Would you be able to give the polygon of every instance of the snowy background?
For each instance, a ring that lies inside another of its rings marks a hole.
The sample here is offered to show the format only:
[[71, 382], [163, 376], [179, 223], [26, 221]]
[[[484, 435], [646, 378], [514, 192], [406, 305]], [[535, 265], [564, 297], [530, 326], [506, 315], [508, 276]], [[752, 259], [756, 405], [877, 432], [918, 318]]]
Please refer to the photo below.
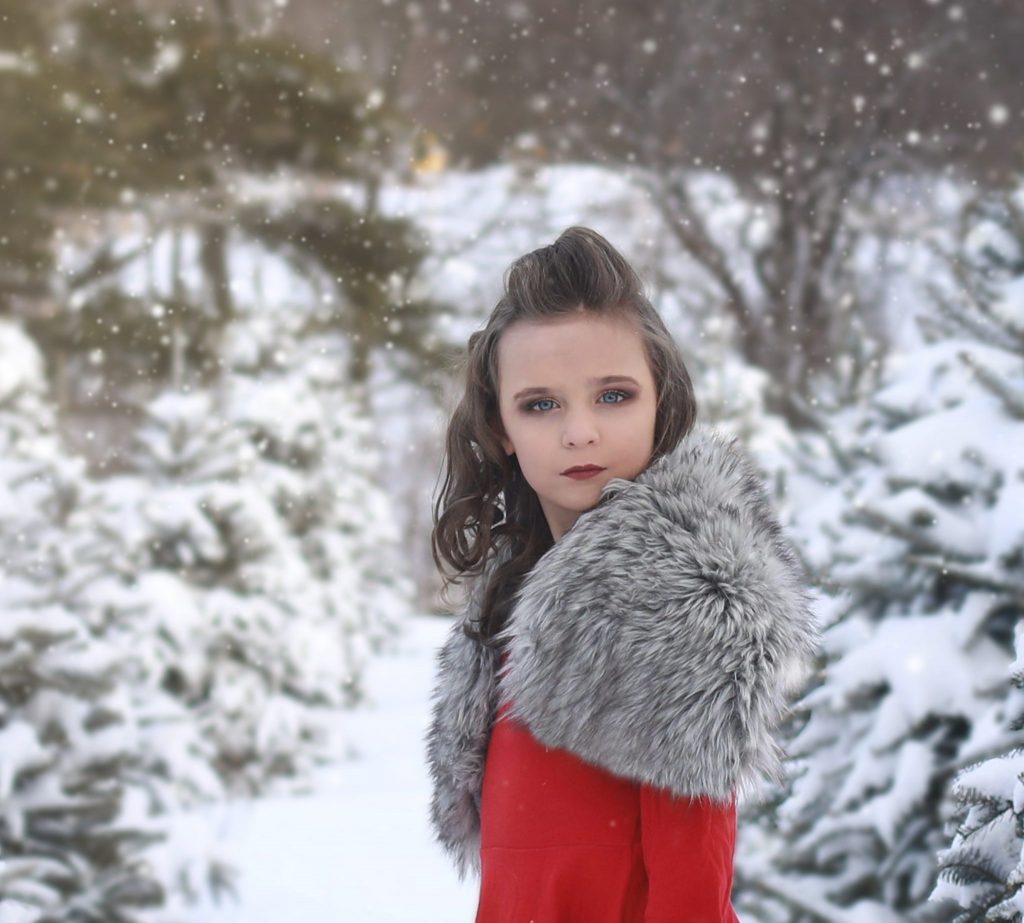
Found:
[[324, 920], [472, 920], [476, 883], [459, 881], [428, 829], [429, 788], [424, 749], [436, 650], [458, 605], [443, 603], [429, 543], [445, 421], [458, 397], [457, 359], [500, 295], [507, 264], [577, 223], [596, 228], [635, 264], [688, 363], [702, 419], [738, 436], [752, 453], [814, 583], [825, 642], [818, 671], [781, 732], [791, 780], [741, 806], [733, 901], [744, 923], [1020, 920], [1024, 909], [1024, 196], [1020, 53], [1024, 22], [1009, 2], [889, 4], [866, 17], [859, 0], [704, 3], [576, 4], [290, 0], [223, 0], [206, 8], [160, 0], [25, 4], [0, 1], [0, 215], [0, 795], [0, 923]]
[[430, 790], [421, 744], [428, 722], [428, 701], [434, 673], [430, 653], [442, 643], [446, 624], [433, 616], [411, 616], [406, 623], [406, 635], [393, 656], [377, 659], [366, 672], [367, 704], [345, 720], [354, 744], [351, 761], [323, 774], [315, 783], [316, 793], [304, 798], [285, 798], [228, 804], [210, 814], [217, 830], [245, 875], [243, 903], [222, 907], [206, 902], [192, 912], [191, 919], [215, 921], [277, 921], [297, 914], [311, 920], [353, 919], [374, 923], [399, 920], [444, 921], [473, 918], [477, 895], [474, 883], [457, 881], [447, 860], [433, 842], [427, 822]]

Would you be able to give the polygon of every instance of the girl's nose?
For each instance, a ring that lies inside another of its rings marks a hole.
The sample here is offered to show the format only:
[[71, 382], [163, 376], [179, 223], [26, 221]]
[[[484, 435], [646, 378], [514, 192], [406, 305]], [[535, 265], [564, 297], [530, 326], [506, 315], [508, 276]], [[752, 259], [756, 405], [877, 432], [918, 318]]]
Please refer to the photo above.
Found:
[[598, 430], [591, 418], [578, 417], [567, 419], [563, 431], [563, 445], [568, 446], [575, 446], [595, 443], [598, 439]]

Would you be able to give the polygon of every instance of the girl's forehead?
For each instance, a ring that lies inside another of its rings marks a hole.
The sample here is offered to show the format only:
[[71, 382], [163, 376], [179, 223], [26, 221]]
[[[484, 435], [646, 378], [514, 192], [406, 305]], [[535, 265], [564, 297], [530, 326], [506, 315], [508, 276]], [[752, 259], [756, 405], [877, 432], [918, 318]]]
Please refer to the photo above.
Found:
[[589, 385], [600, 377], [615, 375], [643, 376], [647, 371], [646, 355], [640, 334], [628, 322], [618, 319], [591, 318], [581, 321], [573, 317], [572, 321], [542, 322], [518, 322], [507, 329], [498, 343], [499, 377], [511, 387], [553, 386], [557, 383], [581, 382]]
[[540, 320], [521, 320], [513, 323], [500, 335], [499, 350], [507, 353], [532, 351], [545, 344], [551, 344], [556, 347], [578, 344], [621, 344], [626, 348], [633, 348], [642, 341], [634, 323], [621, 317], [573, 314], [563, 317]]

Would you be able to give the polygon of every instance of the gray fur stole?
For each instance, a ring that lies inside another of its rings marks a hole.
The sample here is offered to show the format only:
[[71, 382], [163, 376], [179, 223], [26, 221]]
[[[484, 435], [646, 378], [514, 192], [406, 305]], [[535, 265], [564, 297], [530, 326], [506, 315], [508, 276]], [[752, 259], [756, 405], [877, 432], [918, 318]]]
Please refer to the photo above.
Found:
[[803, 570], [779, 524], [756, 469], [738, 442], [698, 423], [674, 449], [632, 480], [612, 479], [603, 488], [599, 504], [586, 512], [538, 561], [521, 584], [502, 636], [508, 643], [508, 661], [500, 671], [499, 654], [462, 634], [463, 621], [478, 616], [485, 581], [508, 552], [500, 547], [468, 589], [467, 602], [438, 653], [431, 723], [425, 741], [433, 788], [430, 819], [438, 841], [452, 857], [461, 881], [469, 868], [480, 875], [480, 793], [488, 742], [499, 704], [510, 701], [510, 716], [524, 723], [540, 744], [565, 749], [613, 774], [693, 798], [706, 797], [723, 803], [757, 789], [762, 775], [783, 784], [783, 750], [771, 734], [812, 671], [821, 640]]

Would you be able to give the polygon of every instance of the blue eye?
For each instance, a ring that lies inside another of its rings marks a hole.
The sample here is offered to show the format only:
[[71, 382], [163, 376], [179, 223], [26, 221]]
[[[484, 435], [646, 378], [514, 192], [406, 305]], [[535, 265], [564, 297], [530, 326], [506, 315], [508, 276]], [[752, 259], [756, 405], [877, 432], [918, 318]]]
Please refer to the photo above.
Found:
[[[607, 401], [601, 400], [600, 403], [609, 404], [615, 404], [622, 403], [627, 400], [632, 396], [629, 392], [614, 389], [603, 392], [601, 396], [603, 398], [608, 395], [617, 395], [620, 399], [613, 401]], [[553, 399], [546, 398], [536, 400], [525, 405], [523, 409], [529, 413], [544, 413], [545, 411], [541, 409], [535, 409], [538, 404], [549, 403], [554, 403]]]

